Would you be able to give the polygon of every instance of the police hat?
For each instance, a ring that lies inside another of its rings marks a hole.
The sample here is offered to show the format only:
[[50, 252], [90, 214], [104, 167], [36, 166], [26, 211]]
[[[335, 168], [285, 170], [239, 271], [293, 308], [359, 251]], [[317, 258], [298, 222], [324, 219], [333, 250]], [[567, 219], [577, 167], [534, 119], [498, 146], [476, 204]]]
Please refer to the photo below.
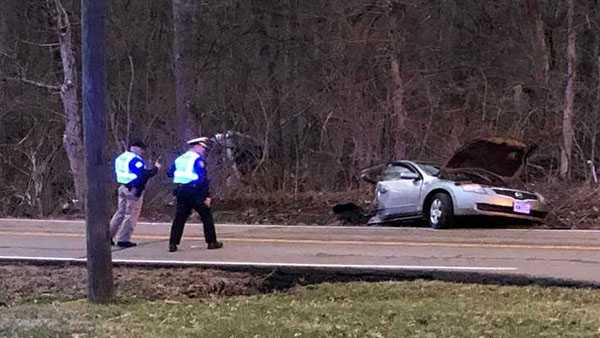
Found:
[[145, 143], [143, 141], [139, 140], [134, 140], [130, 145], [130, 147], [138, 147], [142, 149], [146, 149], [147, 147]]
[[210, 140], [208, 137], [200, 137], [198, 138], [191, 139], [185, 142], [187, 143], [187, 144], [192, 146], [197, 145], [201, 145], [206, 148], [210, 147], [209, 146]]

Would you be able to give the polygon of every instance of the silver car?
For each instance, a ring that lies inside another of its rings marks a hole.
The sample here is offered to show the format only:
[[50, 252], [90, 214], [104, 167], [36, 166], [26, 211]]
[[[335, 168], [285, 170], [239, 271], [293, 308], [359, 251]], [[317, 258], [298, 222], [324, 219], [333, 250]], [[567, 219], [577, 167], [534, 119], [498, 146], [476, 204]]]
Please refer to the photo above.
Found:
[[368, 223], [375, 224], [401, 219], [426, 218], [432, 228], [445, 228], [453, 225], [455, 216], [493, 216], [541, 222], [548, 213], [544, 198], [539, 193], [510, 188], [510, 184], [520, 172], [532, 148], [514, 140], [496, 138], [476, 140], [460, 148], [443, 166], [407, 160], [394, 161], [387, 164], [380, 173], [380, 177], [376, 180], [372, 178], [373, 168], [363, 171], [363, 179], [375, 184], [375, 213]]

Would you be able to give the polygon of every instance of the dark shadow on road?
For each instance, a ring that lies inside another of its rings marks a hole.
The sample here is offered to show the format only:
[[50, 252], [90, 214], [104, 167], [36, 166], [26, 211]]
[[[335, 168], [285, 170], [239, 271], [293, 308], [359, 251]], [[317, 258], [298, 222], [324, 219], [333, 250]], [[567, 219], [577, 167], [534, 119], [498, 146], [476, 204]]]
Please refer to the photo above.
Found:
[[267, 276], [268, 285], [274, 290], [285, 290], [300, 285], [306, 285], [324, 283], [371, 282], [396, 281], [431, 280], [458, 283], [467, 283], [497, 285], [526, 286], [558, 287], [579, 288], [589, 288], [600, 289], [600, 283], [552, 278], [543, 278], [518, 275], [491, 273], [461, 272], [407, 270], [398, 272], [366, 271], [343, 272], [321, 271], [290, 271], [286, 269], [277, 269], [270, 272]]
[[[517, 220], [508, 218], [484, 216], [471, 216], [467, 217], [464, 216], [456, 218], [455, 225], [447, 229], [533, 229], [556, 230], [572, 229], [569, 226], [559, 227], [554, 226], [550, 228], [541, 223], [533, 222], [525, 220]], [[422, 220], [395, 220], [372, 226], [383, 227], [413, 227], [428, 228], [429, 226], [423, 218]], [[368, 226], [364, 223], [362, 224], [353, 224], [356, 225]]]

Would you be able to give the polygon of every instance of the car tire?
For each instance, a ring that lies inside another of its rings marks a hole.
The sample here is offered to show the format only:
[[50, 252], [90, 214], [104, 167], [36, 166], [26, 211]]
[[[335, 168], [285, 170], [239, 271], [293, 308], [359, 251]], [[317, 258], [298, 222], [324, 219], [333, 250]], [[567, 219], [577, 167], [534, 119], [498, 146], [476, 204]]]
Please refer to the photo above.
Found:
[[451, 227], [454, 223], [454, 213], [453, 204], [451, 198], [448, 194], [444, 193], [436, 193], [430, 200], [427, 206], [427, 221], [431, 228], [437, 229], [441, 229]]

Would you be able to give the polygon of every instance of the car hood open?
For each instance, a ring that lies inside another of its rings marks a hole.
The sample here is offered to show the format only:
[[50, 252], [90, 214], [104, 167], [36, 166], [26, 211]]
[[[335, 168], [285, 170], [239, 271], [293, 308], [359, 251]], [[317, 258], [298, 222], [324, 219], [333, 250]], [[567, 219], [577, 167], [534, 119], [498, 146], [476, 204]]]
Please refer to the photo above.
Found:
[[515, 179], [520, 173], [525, 163], [528, 156], [535, 148], [535, 146], [529, 146], [517, 140], [505, 138], [487, 138], [483, 139], [477, 139], [466, 144], [457, 150], [441, 169], [439, 177], [456, 179], [457, 175], [464, 174], [468, 177], [481, 177], [483, 181], [491, 184], [506, 183]]

